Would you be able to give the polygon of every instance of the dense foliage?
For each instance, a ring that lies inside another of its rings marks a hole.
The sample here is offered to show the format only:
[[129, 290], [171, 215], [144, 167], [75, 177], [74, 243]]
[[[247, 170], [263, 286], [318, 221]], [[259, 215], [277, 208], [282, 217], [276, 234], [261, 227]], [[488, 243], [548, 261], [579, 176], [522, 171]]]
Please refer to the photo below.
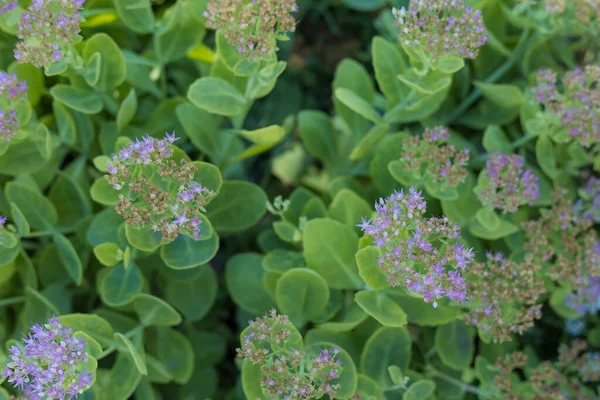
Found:
[[0, 399], [168, 400], [253, 399], [597, 399], [600, 395], [600, 178], [600, 2], [593, 0], [0, 0]]

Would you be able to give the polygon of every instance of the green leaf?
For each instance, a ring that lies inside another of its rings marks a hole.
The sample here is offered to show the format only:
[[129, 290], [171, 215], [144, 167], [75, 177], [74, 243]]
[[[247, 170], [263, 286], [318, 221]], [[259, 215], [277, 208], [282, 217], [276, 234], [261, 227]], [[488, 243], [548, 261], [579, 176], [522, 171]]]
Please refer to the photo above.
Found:
[[228, 291], [236, 305], [247, 312], [257, 315], [265, 314], [274, 305], [274, 301], [264, 288], [262, 284], [263, 275], [264, 275], [262, 266], [263, 260], [263, 256], [257, 253], [240, 253], [232, 256], [227, 262], [225, 272], [225, 280]]
[[524, 100], [521, 90], [516, 85], [502, 84], [491, 84], [475, 80], [474, 85], [482, 92], [484, 97], [491, 102], [496, 105], [503, 108], [516, 108], [520, 107]]
[[164, 13], [164, 19], [156, 31], [154, 37], [154, 43], [157, 57], [163, 65], [173, 61], [181, 59], [185, 57], [189, 49], [202, 40], [205, 32], [202, 25], [197, 22], [191, 14], [190, 7], [195, 7], [188, 2], [177, 2]]
[[82, 282], [83, 268], [80, 258], [72, 244], [65, 236], [59, 233], [55, 233], [53, 236], [53, 240], [60, 259], [64, 268], [65, 268], [68, 274], [75, 283], [78, 287]]
[[381, 90], [391, 105], [396, 105], [405, 95], [401, 84], [396, 77], [406, 69], [406, 64], [397, 47], [390, 42], [380, 37], [375, 37], [372, 42], [372, 50], [373, 66], [377, 82]]
[[84, 332], [91, 337], [104, 346], [108, 346], [113, 343], [113, 334], [114, 332], [112, 326], [107, 321], [96, 314], [92, 313], [84, 314], [74, 313], [76, 314], [69, 314], [60, 316], [59, 319], [60, 323], [76, 331], [80, 331]]
[[405, 186], [413, 186], [418, 184], [421, 181], [413, 175], [413, 171], [404, 169], [406, 165], [404, 160], [393, 160], [388, 165], [388, 170], [392, 177], [398, 182]]
[[343, 3], [349, 8], [360, 11], [374, 11], [384, 7], [388, 0], [343, 0]]
[[57, 84], [50, 89], [50, 92], [54, 99], [59, 101], [68, 107], [86, 114], [96, 114], [103, 110], [103, 103], [101, 97], [92, 91], [84, 88], [76, 87], [64, 84]]
[[54, 229], [53, 227], [57, 222], [58, 218], [56, 209], [50, 201], [40, 193], [21, 183], [13, 182], [8, 182], [5, 187], [5, 193], [7, 200], [15, 204], [21, 211], [24, 216], [32, 227], [39, 230], [50, 229]]
[[188, 339], [182, 334], [174, 329], [162, 327], [156, 329], [156, 357], [165, 367], [176, 383], [181, 384], [187, 383], [191, 377], [194, 367], [194, 356], [193, 349]]
[[447, 74], [453, 74], [461, 70], [465, 65], [464, 61], [461, 57], [449, 54], [445, 54], [447, 55], [442, 56], [437, 63], [437, 66], [440, 71]]
[[339, 156], [337, 148], [336, 135], [332, 122], [328, 115], [320, 111], [305, 110], [298, 113], [298, 126], [299, 134], [306, 149], [313, 157], [325, 162], [335, 162]]
[[93, 87], [97, 84], [100, 78], [101, 68], [101, 59], [102, 57], [100, 53], [94, 52], [85, 63], [85, 69], [83, 73], [83, 76], [87, 84]]
[[118, 111], [117, 118], [117, 122], [118, 132], [121, 133], [125, 127], [129, 124], [135, 115], [138, 106], [136, 93], [135, 88], [132, 88], [129, 93], [127, 97], [122, 102]]
[[244, 395], [246, 399], [259, 399], [263, 397], [263, 392], [260, 384], [262, 376], [262, 370], [260, 364], [253, 364], [249, 360], [244, 360], [241, 369], [241, 383]]
[[140, 353], [137, 347], [126, 337], [120, 333], [115, 333], [114, 336], [117, 340], [121, 341], [126, 347], [133, 360], [138, 371], [143, 375], [147, 375], [148, 373], [144, 355]]
[[412, 384], [406, 391], [403, 395], [402, 400], [428, 400], [433, 399], [434, 392], [436, 387], [435, 383], [431, 380], [422, 379]]
[[117, 399], [128, 399], [134, 392], [142, 376], [137, 368], [134, 360], [130, 354], [119, 352], [115, 362], [106, 379], [102, 387], [103, 395], [102, 400]]
[[454, 370], [461, 371], [465, 370], [471, 365], [475, 351], [475, 329], [467, 325], [461, 320], [457, 320], [448, 324], [437, 327], [435, 335], [435, 347], [440, 358], [444, 365]]
[[354, 255], [358, 248], [358, 238], [353, 229], [338, 222], [330, 219], [314, 219], [307, 222], [304, 229], [303, 238], [304, 256], [308, 265], [323, 277], [330, 287], [340, 289], [360, 289], [364, 284], [358, 274], [358, 269]]
[[358, 326], [366, 320], [368, 316], [358, 304], [353, 303], [345, 309], [342, 313], [330, 321], [324, 323], [319, 326], [320, 328], [336, 332], [347, 332], [352, 330]]
[[93, 251], [96, 257], [100, 262], [102, 264], [109, 267], [114, 266], [123, 260], [123, 252], [117, 244], [110, 242], [106, 242], [94, 247]]
[[285, 137], [286, 133], [284, 129], [276, 124], [268, 127], [259, 129], [253, 131], [243, 130], [237, 131], [238, 134], [256, 145], [250, 147], [240, 154], [236, 156], [236, 160], [241, 160], [264, 152], [270, 149], [280, 142]]
[[341, 189], [336, 195], [329, 207], [329, 217], [354, 228], [357, 232], [359, 228], [355, 226], [360, 222], [360, 218], [371, 214], [372, 210], [370, 205], [361, 197], [351, 190], [347, 189]]
[[280, 275], [289, 270], [295, 268], [301, 268], [305, 267], [303, 254], [300, 252], [282, 249], [275, 249], [269, 252], [262, 258], [262, 268], [266, 271], [275, 273]]
[[379, 267], [377, 260], [379, 256], [379, 252], [375, 246], [367, 246], [357, 252], [355, 257], [358, 267], [360, 277], [364, 280], [368, 287], [375, 290], [382, 290], [388, 288], [389, 286], [386, 273]]
[[519, 227], [517, 225], [503, 219], [502, 218], [500, 224], [497, 229], [491, 230], [487, 229], [477, 222], [472, 224], [469, 229], [472, 234], [479, 238], [487, 240], [497, 240], [513, 234], [519, 231]]
[[138, 33], [150, 33], [154, 28], [155, 20], [150, 0], [113, 0], [114, 7], [122, 22], [130, 29]]
[[211, 113], [231, 117], [239, 115], [245, 112], [248, 106], [245, 97], [231, 84], [219, 78], [209, 77], [204, 77], [197, 80], [190, 86], [186, 97], [197, 107], [205, 110]]
[[133, 301], [137, 295], [141, 292], [143, 285], [143, 277], [136, 264], [131, 263], [126, 269], [122, 263], [114, 267], [110, 268], [101, 278], [99, 285], [99, 292], [103, 302], [110, 306], [120, 306], [125, 305]]
[[476, 217], [478, 222], [480, 223], [483, 228], [489, 231], [493, 231], [498, 229], [502, 225], [502, 220], [496, 213], [493, 208], [488, 207], [484, 207], [479, 209], [476, 213]]
[[247, 98], [254, 100], [262, 98], [268, 95], [274, 88], [278, 78], [285, 70], [287, 65], [286, 62], [280, 61], [269, 64], [256, 73], [251, 75], [248, 82], [245, 94]]
[[125, 228], [125, 232], [127, 239], [128, 243], [135, 248], [147, 252], [152, 252], [159, 248], [162, 242], [162, 234], [159, 232], [155, 232], [148, 228], [142, 229], [138, 229], [126, 223]]
[[253, 61], [247, 60], [249, 59], [241, 58], [235, 65], [233, 71], [235, 75], [240, 76], [249, 76], [258, 71], [260, 64], [259, 62]]
[[399, 80], [413, 90], [424, 95], [431, 96], [442, 91], [450, 86], [452, 79], [446, 75], [441, 75], [433, 74], [430, 76], [422, 77], [415, 74], [413, 70], [408, 73], [397, 75]]
[[275, 294], [275, 298], [279, 310], [284, 314], [288, 315], [291, 321], [298, 326], [302, 326], [309, 320], [316, 318], [323, 312], [329, 301], [330, 292], [327, 284], [323, 278], [313, 271], [305, 268], [297, 268], [285, 272], [277, 282]]
[[536, 148], [536, 157], [539, 165], [542, 170], [546, 175], [552, 179], [556, 178], [560, 172], [557, 167], [557, 161], [555, 149], [553, 144], [550, 138], [546, 135], [542, 135], [537, 139]]
[[241, 232], [255, 225], [266, 211], [266, 205], [267, 197], [263, 190], [258, 186], [249, 182], [243, 181], [224, 181], [220, 191], [211, 204], [207, 208], [207, 216], [213, 226], [218, 232], [231, 233]]
[[509, 140], [502, 129], [496, 125], [491, 125], [485, 129], [482, 141], [485, 149], [488, 153], [497, 152], [501, 152], [505, 154], [512, 154], [513, 151], [511, 142]]
[[372, 334], [365, 344], [360, 360], [361, 371], [366, 375], [372, 378], [383, 388], [394, 385], [387, 371], [388, 365], [395, 365], [403, 370], [407, 368], [409, 364], [411, 356], [411, 341], [409, 331], [405, 328], [381, 327]]
[[373, 106], [351, 90], [343, 88], [340, 88], [335, 91], [335, 95], [338, 100], [345, 105], [350, 109], [355, 112], [359, 114], [365, 118], [375, 123], [381, 123], [381, 117], [373, 107]]
[[553, 311], [563, 318], [571, 318], [569, 319], [581, 318], [581, 315], [567, 304], [566, 300], [567, 296], [571, 295], [571, 291], [564, 288], [557, 288], [551, 295], [549, 303]]
[[77, 135], [77, 128], [73, 117], [68, 109], [61, 103], [55, 100], [52, 101], [52, 106], [59, 135], [62, 140], [71, 145], [75, 144]]
[[114, 206], [118, 202], [119, 196], [118, 198], [119, 193], [112, 187], [104, 177], [100, 177], [95, 180], [90, 189], [90, 195], [93, 200], [101, 204], [109, 206]]
[[11, 202], [10, 204], [11, 210], [12, 221], [15, 225], [20, 236], [25, 236], [29, 235], [31, 231], [30, 226], [27, 220], [21, 211], [16, 204]]
[[178, 312], [166, 302], [159, 298], [145, 293], [142, 293], [137, 295], [134, 301], [134, 308], [141, 322], [146, 326], [173, 326], [181, 323], [182, 319]]
[[165, 297], [168, 302], [172, 304], [187, 318], [193, 321], [202, 319], [210, 310], [216, 300], [218, 289], [217, 277], [212, 267], [209, 264], [198, 267], [200, 273], [191, 279], [181, 280], [169, 280], [166, 287], [165, 293]]
[[[336, 70], [333, 85], [333, 90], [335, 94], [338, 89], [348, 89], [364, 100], [369, 104], [374, 104], [375, 91], [371, 76], [363, 66], [352, 59], [345, 58], [338, 66]], [[357, 133], [362, 133], [367, 131], [370, 124], [371, 123], [362, 116], [349, 108], [338, 99], [335, 95], [333, 99], [336, 112], [346, 123], [352, 132]]]
[[203, 240], [196, 240], [184, 235], [180, 235], [173, 241], [165, 245], [161, 249], [160, 256], [167, 266], [174, 269], [189, 269], [209, 262], [216, 254], [219, 248], [219, 236], [214, 232], [209, 239]]
[[36, 106], [39, 102], [44, 93], [45, 85], [45, 81], [44, 76], [41, 70], [28, 63], [24, 63], [12, 62], [8, 69], [8, 73], [15, 73], [19, 81], [23, 80], [27, 82], [27, 100], [32, 106]]
[[366, 291], [360, 291], [356, 293], [354, 298], [356, 303], [368, 314], [374, 318], [380, 323], [385, 326], [396, 327], [401, 327], [407, 324], [407, 315], [394, 301], [390, 299], [382, 292]]
[[221, 59], [227, 68], [232, 72], [234, 72], [235, 66], [244, 59], [238, 52], [236, 47], [230, 44], [225, 37], [223, 30], [218, 30], [215, 35], [216, 39], [216, 49], [220, 59]]
[[384, 292], [406, 312], [408, 321], [413, 324], [420, 326], [436, 326], [446, 324], [455, 320], [461, 315], [460, 309], [451, 306], [447, 306], [440, 304], [435, 308], [429, 303], [425, 303], [422, 299], [411, 296], [407, 294], [403, 293], [396, 289], [388, 289]]
[[349, 158], [354, 161], [361, 159], [369, 155], [369, 154], [376, 146], [390, 129], [390, 124], [383, 123], [373, 127], [361, 140], [352, 151]]
[[355, 393], [357, 389], [358, 378], [356, 367], [352, 358], [346, 350], [334, 343], [322, 342], [315, 342], [306, 348], [305, 351], [310, 358], [316, 358], [326, 349], [331, 352], [336, 348], [338, 349], [338, 353], [335, 358], [336, 360], [340, 360], [343, 367], [340, 375], [335, 382], [341, 386], [336, 393], [336, 398], [344, 399], [351, 398]]
[[33, 139], [29, 137], [21, 141], [13, 141], [10, 145], [10, 150], [0, 156], [0, 173], [12, 176], [23, 174], [29, 174], [38, 171], [46, 165], [46, 160], [41, 157], [37, 146]]

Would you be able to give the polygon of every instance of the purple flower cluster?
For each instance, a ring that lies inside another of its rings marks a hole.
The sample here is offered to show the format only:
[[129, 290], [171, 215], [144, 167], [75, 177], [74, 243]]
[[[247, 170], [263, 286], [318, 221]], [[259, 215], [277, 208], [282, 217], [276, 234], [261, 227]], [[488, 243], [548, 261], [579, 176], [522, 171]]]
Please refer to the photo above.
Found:
[[112, 155], [107, 167], [108, 173], [105, 177], [115, 190], [120, 191], [119, 200], [115, 208], [118, 214], [123, 215], [127, 223], [137, 228], [149, 228], [162, 233], [165, 241], [172, 241], [180, 234], [189, 234], [197, 240], [201, 237], [200, 226], [202, 222], [200, 215], [208, 201], [216, 193], [193, 180], [197, 167], [183, 159], [179, 165], [169, 158], [174, 154], [170, 145], [179, 139], [168, 133], [164, 139], [158, 139], [147, 136], [130, 143], [116, 154]]
[[504, 257], [502, 253], [487, 252], [487, 263], [475, 263], [470, 267], [469, 292], [475, 306], [464, 318], [465, 322], [478, 327], [485, 333], [489, 333], [495, 341], [509, 341], [512, 333], [522, 333], [534, 325], [534, 320], [542, 317], [540, 299], [545, 290], [544, 286], [539, 284], [539, 278], [537, 274], [540, 270], [540, 266], [528, 259], [518, 264]]
[[0, 140], [8, 142], [13, 138], [19, 129], [19, 125], [16, 116], [16, 109], [13, 107], [16, 101], [27, 96], [27, 85], [26, 81], [18, 81], [16, 74], [9, 74], [3, 71], [0, 71], [0, 104], [3, 106], [0, 109]]
[[291, 333], [290, 329], [291, 325], [289, 318], [285, 315], [278, 315], [275, 309], [271, 309], [268, 314], [257, 318], [255, 321], [248, 321], [249, 327], [244, 332], [241, 349], [237, 349], [237, 356], [250, 361], [254, 364], [262, 363], [271, 353], [271, 344], [280, 345], [285, 342], [287, 338]]
[[591, 276], [586, 278], [580, 278], [579, 283], [576, 287], [576, 292], [566, 297], [566, 304], [582, 316], [589, 314], [593, 315], [600, 311], [600, 277], [595, 276]]
[[466, 58], [475, 58], [479, 51], [479, 47], [483, 46], [489, 38], [485, 31], [481, 11], [465, 5], [463, 0], [412, 0], [408, 9], [393, 9], [393, 13], [396, 19], [395, 23], [400, 27], [400, 40], [406, 47], [420, 47], [429, 53], [431, 58], [436, 59], [448, 54]]
[[577, 365], [578, 373], [582, 378], [584, 382], [597, 382], [600, 378], [600, 352], [587, 352], [582, 355], [578, 361]]
[[47, 66], [64, 58], [67, 45], [71, 42], [80, 31], [80, 15], [79, 11], [82, 7], [85, 0], [33, 0], [26, 11], [22, 14], [19, 27], [18, 36], [19, 40], [13, 54], [19, 63], [30, 63], [37, 67]]
[[88, 357], [85, 351], [86, 344], [80, 339], [74, 338], [71, 329], [61, 325], [56, 318], [52, 318], [48, 323], [42, 326], [36, 324], [31, 328], [31, 332], [24, 340], [24, 348], [13, 346], [10, 350], [10, 359], [3, 374], [11, 384], [23, 391], [25, 398], [42, 400], [55, 399], [75, 398], [92, 385], [92, 375], [85, 370], [85, 365], [88, 361]]
[[231, 45], [236, 46], [239, 54], [251, 60], [259, 59], [270, 54], [273, 49], [274, 39], [295, 30], [295, 20], [292, 14], [299, 11], [295, 0], [211, 0], [203, 14], [206, 19], [206, 27], [217, 30], [222, 30], [225, 37]]
[[403, 141], [403, 150], [400, 158], [405, 162], [405, 170], [409, 171], [414, 170], [419, 170], [424, 164], [430, 177], [437, 182], [453, 187], [457, 186], [466, 179], [468, 173], [465, 167], [470, 158], [469, 149], [465, 148], [461, 150], [456, 149], [453, 145], [447, 143], [450, 136], [447, 128], [442, 126], [426, 129], [421, 140], [418, 136], [412, 136]]
[[484, 206], [489, 206], [510, 213], [516, 212], [519, 206], [526, 203], [531, 205], [540, 196], [538, 178], [530, 169], [524, 169], [524, 159], [520, 156], [514, 154], [509, 156], [499, 152], [495, 152], [490, 154], [487, 162], [486, 169], [482, 171], [485, 181], [477, 186], [478, 198]]
[[380, 267], [389, 274], [388, 281], [391, 286], [404, 286], [411, 293], [422, 297], [427, 302], [433, 302], [433, 306], [437, 307], [437, 300], [445, 298], [462, 303], [468, 298], [466, 291], [467, 283], [461, 274], [474, 258], [474, 251], [457, 242], [450, 244], [454, 239], [460, 238], [460, 225], [453, 224], [446, 218], [425, 218], [426, 204], [420, 192], [411, 187], [408, 194], [401, 191], [394, 192], [390, 197], [375, 203], [376, 216], [373, 221], [363, 218], [359, 225], [364, 233], [372, 237], [381, 254], [377, 261]]
[[591, 177], [586, 183], [581, 192], [581, 199], [575, 204], [576, 214], [581, 216], [584, 220], [588, 220], [596, 223], [600, 223], [600, 179], [593, 177]]
[[18, 2], [17, 2], [13, 0], [0, 0], [0, 16], [13, 10], [18, 7]]
[[[4, 226], [7, 221], [7, 217], [3, 215], [0, 215], [0, 230], [4, 228]], [[0, 232], [0, 237], [1, 239], [2, 235]]]
[[538, 86], [531, 88], [535, 101], [543, 106], [544, 110], [556, 126], [564, 127], [568, 131], [568, 136], [586, 148], [600, 141], [600, 116], [597, 111], [600, 107], [600, 65], [588, 65], [584, 69], [580, 68], [567, 72], [560, 83], [556, 73], [547, 69], [541, 69], [537, 75]]

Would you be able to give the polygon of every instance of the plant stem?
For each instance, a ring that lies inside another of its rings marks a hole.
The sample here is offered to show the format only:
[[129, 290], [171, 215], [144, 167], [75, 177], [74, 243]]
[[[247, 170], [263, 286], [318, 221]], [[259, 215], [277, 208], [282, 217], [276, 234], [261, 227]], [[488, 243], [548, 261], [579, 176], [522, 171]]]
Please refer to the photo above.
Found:
[[439, 371], [431, 366], [427, 366], [427, 370], [430, 375], [437, 377], [445, 381], [458, 387], [467, 392], [474, 394], [483, 398], [489, 398], [489, 395], [483, 391], [471, 385], [465, 383], [459, 380]]
[[33, 238], [51, 236], [57, 233], [69, 234], [75, 232], [75, 230], [67, 228], [58, 228], [52, 231], [43, 231], [31, 232], [31, 233], [27, 235], [21, 236], [21, 238]]
[[520, 147], [522, 145], [527, 143], [532, 140], [536, 138], [536, 136], [535, 136], [527, 134], [518, 139], [519, 140], [514, 141], [512, 145], [513, 149]]
[[[484, 83], [490, 84], [494, 83], [504, 76], [522, 57], [524, 50], [529, 46], [525, 46], [534, 40], [534, 38], [537, 38], [537, 34], [533, 36], [530, 40], [526, 40], [529, 33], [529, 29], [525, 29], [522, 33], [513, 53], [511, 57], [504, 62], [497, 70], [485, 79]], [[474, 103], [481, 97], [482, 93], [479, 88], [475, 88], [468, 97], [464, 99], [450, 116], [446, 118], [443, 124], [447, 125], [453, 122], [458, 118]]]
[[[123, 334], [124, 337], [129, 338], [130, 338], [145, 328], [145, 326], [140, 324], [141, 325], [139, 325]], [[104, 358], [109, 355], [117, 349], [117, 346], [118, 345], [114, 344], [110, 346], [97, 358], [100, 359]]]
[[14, 304], [18, 304], [25, 301], [25, 297], [23, 296], [17, 296], [16, 297], [6, 298], [4, 299], [0, 299], [0, 307], [2, 307]]

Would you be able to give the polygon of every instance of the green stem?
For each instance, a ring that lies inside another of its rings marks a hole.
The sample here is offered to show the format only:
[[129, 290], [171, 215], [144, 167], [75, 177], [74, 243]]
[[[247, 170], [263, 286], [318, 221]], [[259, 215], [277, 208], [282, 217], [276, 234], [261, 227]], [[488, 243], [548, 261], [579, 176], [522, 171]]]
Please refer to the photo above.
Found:
[[490, 398], [489, 394], [471, 385], [465, 383], [459, 380], [439, 371], [432, 366], [428, 366], [427, 369], [430, 375], [437, 377], [447, 382], [460, 388], [465, 391], [476, 395], [482, 398]]
[[513, 142], [512, 146], [514, 150], [515, 149], [523, 145], [536, 138], [536, 136], [535, 136], [527, 134], [517, 140]]
[[[139, 325], [123, 334], [124, 337], [129, 338], [130, 338], [145, 328], [145, 326], [140, 324], [141, 325]], [[104, 358], [109, 355], [117, 349], [117, 346], [118, 345], [114, 344], [110, 346], [97, 358], [100, 359]]]
[[32, 232], [27, 235], [21, 236], [21, 238], [26, 238], [24, 239], [30, 238], [45, 237], [54, 235], [56, 233], [70, 234], [75, 232], [75, 230], [67, 228], [57, 228], [56, 230], [48, 231], [42, 231]]
[[25, 297], [23, 296], [18, 296], [9, 298], [1, 299], [0, 300], [0, 308], [2, 307], [21, 303], [25, 301]]
[[[530, 40], [526, 40], [529, 33], [529, 29], [525, 29], [522, 33], [513, 53], [511, 57], [504, 62], [497, 70], [485, 79], [484, 83], [493, 84], [504, 76], [518, 61], [522, 59], [523, 54], [528, 44], [538, 37], [536, 33]], [[468, 97], [464, 99], [450, 116], [446, 118], [443, 124], [447, 125], [453, 122], [458, 118], [474, 103], [481, 97], [482, 93], [479, 88], [475, 88]]]

